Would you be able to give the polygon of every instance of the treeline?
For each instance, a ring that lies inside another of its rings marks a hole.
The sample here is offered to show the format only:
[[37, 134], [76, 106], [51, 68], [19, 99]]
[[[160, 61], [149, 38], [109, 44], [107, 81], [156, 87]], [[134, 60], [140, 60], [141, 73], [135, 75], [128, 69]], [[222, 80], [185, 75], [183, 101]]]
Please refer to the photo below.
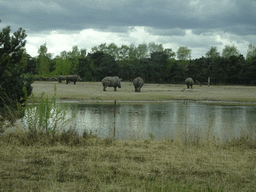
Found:
[[47, 52], [46, 44], [40, 46], [37, 57], [31, 57], [24, 52], [23, 60], [24, 70], [27, 73], [34, 74], [34, 77], [56, 77], [60, 75], [78, 74], [85, 81], [100, 81], [106, 76], [119, 76], [125, 81], [131, 81], [136, 77], [141, 76], [147, 83], [183, 83], [187, 77], [191, 77], [204, 85], [210, 76], [212, 84], [233, 84], [256, 85], [256, 47], [251, 44], [249, 45], [246, 58], [240, 54], [235, 45], [226, 45], [221, 54], [218, 52], [216, 47], [212, 47], [203, 57], [195, 59], [191, 59], [191, 50], [186, 47], [180, 47], [176, 53], [169, 49], [164, 49], [162, 44], [147, 43], [137, 45], [133, 44], [129, 46], [123, 45], [119, 48], [114, 42], [108, 45], [104, 44], [93, 47], [90, 53], [83, 49], [79, 50], [75, 45], [70, 52], [63, 51], [53, 59], [51, 54]]

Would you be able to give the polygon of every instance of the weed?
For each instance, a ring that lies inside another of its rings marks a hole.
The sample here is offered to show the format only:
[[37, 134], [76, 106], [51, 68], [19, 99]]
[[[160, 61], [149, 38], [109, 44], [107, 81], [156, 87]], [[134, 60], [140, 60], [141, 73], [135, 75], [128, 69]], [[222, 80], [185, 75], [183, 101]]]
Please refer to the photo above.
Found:
[[155, 137], [152, 133], [149, 133], [149, 136], [152, 141], [156, 138]]
[[28, 130], [32, 133], [45, 132], [43, 133], [49, 134], [53, 137], [56, 134], [60, 134], [64, 127], [66, 125], [70, 122], [72, 118], [74, 118], [75, 114], [73, 114], [71, 118], [67, 118], [66, 116], [67, 106], [63, 105], [58, 105], [57, 107], [56, 100], [56, 95], [57, 97], [56, 90], [56, 83], [54, 86], [54, 95], [49, 99], [47, 94], [46, 98], [44, 91], [41, 95], [39, 102], [36, 105], [35, 100], [33, 93], [31, 97], [32, 101], [32, 107], [27, 107], [26, 110], [25, 116], [23, 119], [23, 123], [27, 125], [28, 126]]

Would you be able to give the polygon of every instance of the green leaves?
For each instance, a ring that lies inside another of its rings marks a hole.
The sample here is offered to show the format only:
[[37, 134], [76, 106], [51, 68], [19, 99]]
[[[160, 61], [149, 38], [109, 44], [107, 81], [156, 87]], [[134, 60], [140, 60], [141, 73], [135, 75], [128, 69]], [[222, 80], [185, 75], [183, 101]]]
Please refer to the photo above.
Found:
[[228, 59], [232, 56], [239, 56], [240, 54], [238, 50], [235, 46], [234, 44], [232, 45], [225, 45], [225, 46], [222, 52], [222, 57], [226, 59]]
[[214, 59], [220, 57], [220, 53], [217, 51], [217, 47], [211, 47], [211, 49], [205, 54], [207, 58], [211, 58]]
[[[0, 98], [1, 96], [0, 103], [0, 112], [4, 117], [7, 110], [15, 111], [20, 110], [19, 108], [20, 104], [23, 104], [28, 96], [31, 94], [32, 90], [31, 84], [33, 83], [33, 77], [26, 77], [26, 79], [23, 75], [23, 69], [22, 56], [24, 52], [24, 47], [26, 43], [25, 39], [26, 37], [25, 30], [19, 29], [16, 33], [15, 31], [11, 37], [10, 32], [10, 26], [9, 26], [5, 28], [0, 32]], [[23, 91], [23, 87], [27, 89], [26, 96]]]
[[49, 99], [47, 95], [46, 97], [44, 91], [41, 95], [40, 99], [37, 103], [37, 105], [35, 105], [35, 99], [33, 94], [32, 97], [32, 106], [34, 107], [27, 107], [26, 110], [26, 114], [24, 118], [23, 117], [23, 122], [28, 125], [28, 130], [34, 133], [42, 132], [49, 133], [53, 135], [61, 133], [66, 125], [75, 117], [75, 114], [71, 115], [71, 117], [67, 119], [67, 107], [64, 105], [57, 105], [56, 102], [56, 93], [57, 89], [56, 88], [56, 83], [54, 86], [54, 95], [50, 98]]
[[250, 43], [248, 46], [247, 54], [246, 59], [248, 61], [254, 60], [253, 59], [255, 56], [256, 58], [256, 46], [254, 46]]

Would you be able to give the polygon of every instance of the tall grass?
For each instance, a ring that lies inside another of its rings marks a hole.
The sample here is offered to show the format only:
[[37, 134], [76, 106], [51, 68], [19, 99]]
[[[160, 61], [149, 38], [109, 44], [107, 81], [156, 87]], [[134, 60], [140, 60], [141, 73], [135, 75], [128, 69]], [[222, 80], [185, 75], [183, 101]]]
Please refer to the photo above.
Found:
[[[76, 130], [71, 127], [67, 128], [69, 122], [74, 118], [76, 114], [72, 113], [71, 117], [67, 119], [67, 112], [68, 108], [67, 105], [58, 105], [56, 102], [57, 94], [56, 83], [54, 86], [54, 95], [50, 98], [43, 92], [40, 98], [36, 103], [36, 101], [33, 93], [30, 98], [31, 102], [29, 105], [27, 97], [26, 99], [25, 108], [21, 109], [25, 116], [21, 120], [22, 124], [15, 127], [16, 131], [12, 133], [10, 133], [8, 137], [2, 137], [2, 139], [7, 139], [7, 143], [18, 143], [22, 145], [34, 145], [35, 143], [46, 144], [55, 144], [59, 142], [67, 144], [72, 145], [80, 143], [78, 138], [78, 134]], [[9, 114], [14, 122], [20, 118], [19, 113], [11, 111], [7, 106]], [[86, 137], [91, 136], [84, 131], [84, 134]], [[25, 97], [27, 96], [26, 89], [24, 89]]]
[[27, 107], [26, 110], [25, 117], [23, 118], [23, 122], [27, 124], [28, 126], [29, 131], [36, 132], [43, 132], [47, 134], [49, 134], [49, 133], [53, 135], [59, 134], [70, 121], [74, 118], [75, 114], [71, 115], [73, 116], [69, 118], [67, 118], [66, 113], [68, 108], [64, 105], [58, 105], [57, 107], [56, 100], [57, 96], [56, 91], [56, 83], [54, 86], [54, 93], [52, 97], [53, 98], [48, 98], [47, 94], [46, 97], [44, 92], [42, 93], [38, 103], [35, 102], [35, 98], [33, 94], [31, 98], [32, 102], [32, 107]]

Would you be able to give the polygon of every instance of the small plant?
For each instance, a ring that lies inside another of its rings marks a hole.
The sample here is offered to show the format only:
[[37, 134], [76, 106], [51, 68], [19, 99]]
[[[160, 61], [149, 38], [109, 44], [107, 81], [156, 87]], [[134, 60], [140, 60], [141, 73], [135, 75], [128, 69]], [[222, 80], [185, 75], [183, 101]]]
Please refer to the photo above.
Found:
[[155, 137], [152, 133], [149, 133], [149, 136], [152, 141], [156, 138]]
[[62, 105], [61, 106], [57, 106], [56, 101], [56, 83], [54, 86], [54, 94], [50, 100], [47, 95], [45, 98], [44, 91], [41, 95], [39, 102], [36, 105], [34, 96], [32, 93], [32, 107], [27, 105], [25, 115], [26, 116], [22, 119], [23, 123], [27, 125], [29, 131], [37, 133], [38, 132], [50, 133], [53, 136], [60, 133], [62, 128], [68, 123], [69, 123], [72, 118], [74, 118], [75, 114], [73, 114], [71, 118], [66, 118], [66, 115], [67, 107]]

